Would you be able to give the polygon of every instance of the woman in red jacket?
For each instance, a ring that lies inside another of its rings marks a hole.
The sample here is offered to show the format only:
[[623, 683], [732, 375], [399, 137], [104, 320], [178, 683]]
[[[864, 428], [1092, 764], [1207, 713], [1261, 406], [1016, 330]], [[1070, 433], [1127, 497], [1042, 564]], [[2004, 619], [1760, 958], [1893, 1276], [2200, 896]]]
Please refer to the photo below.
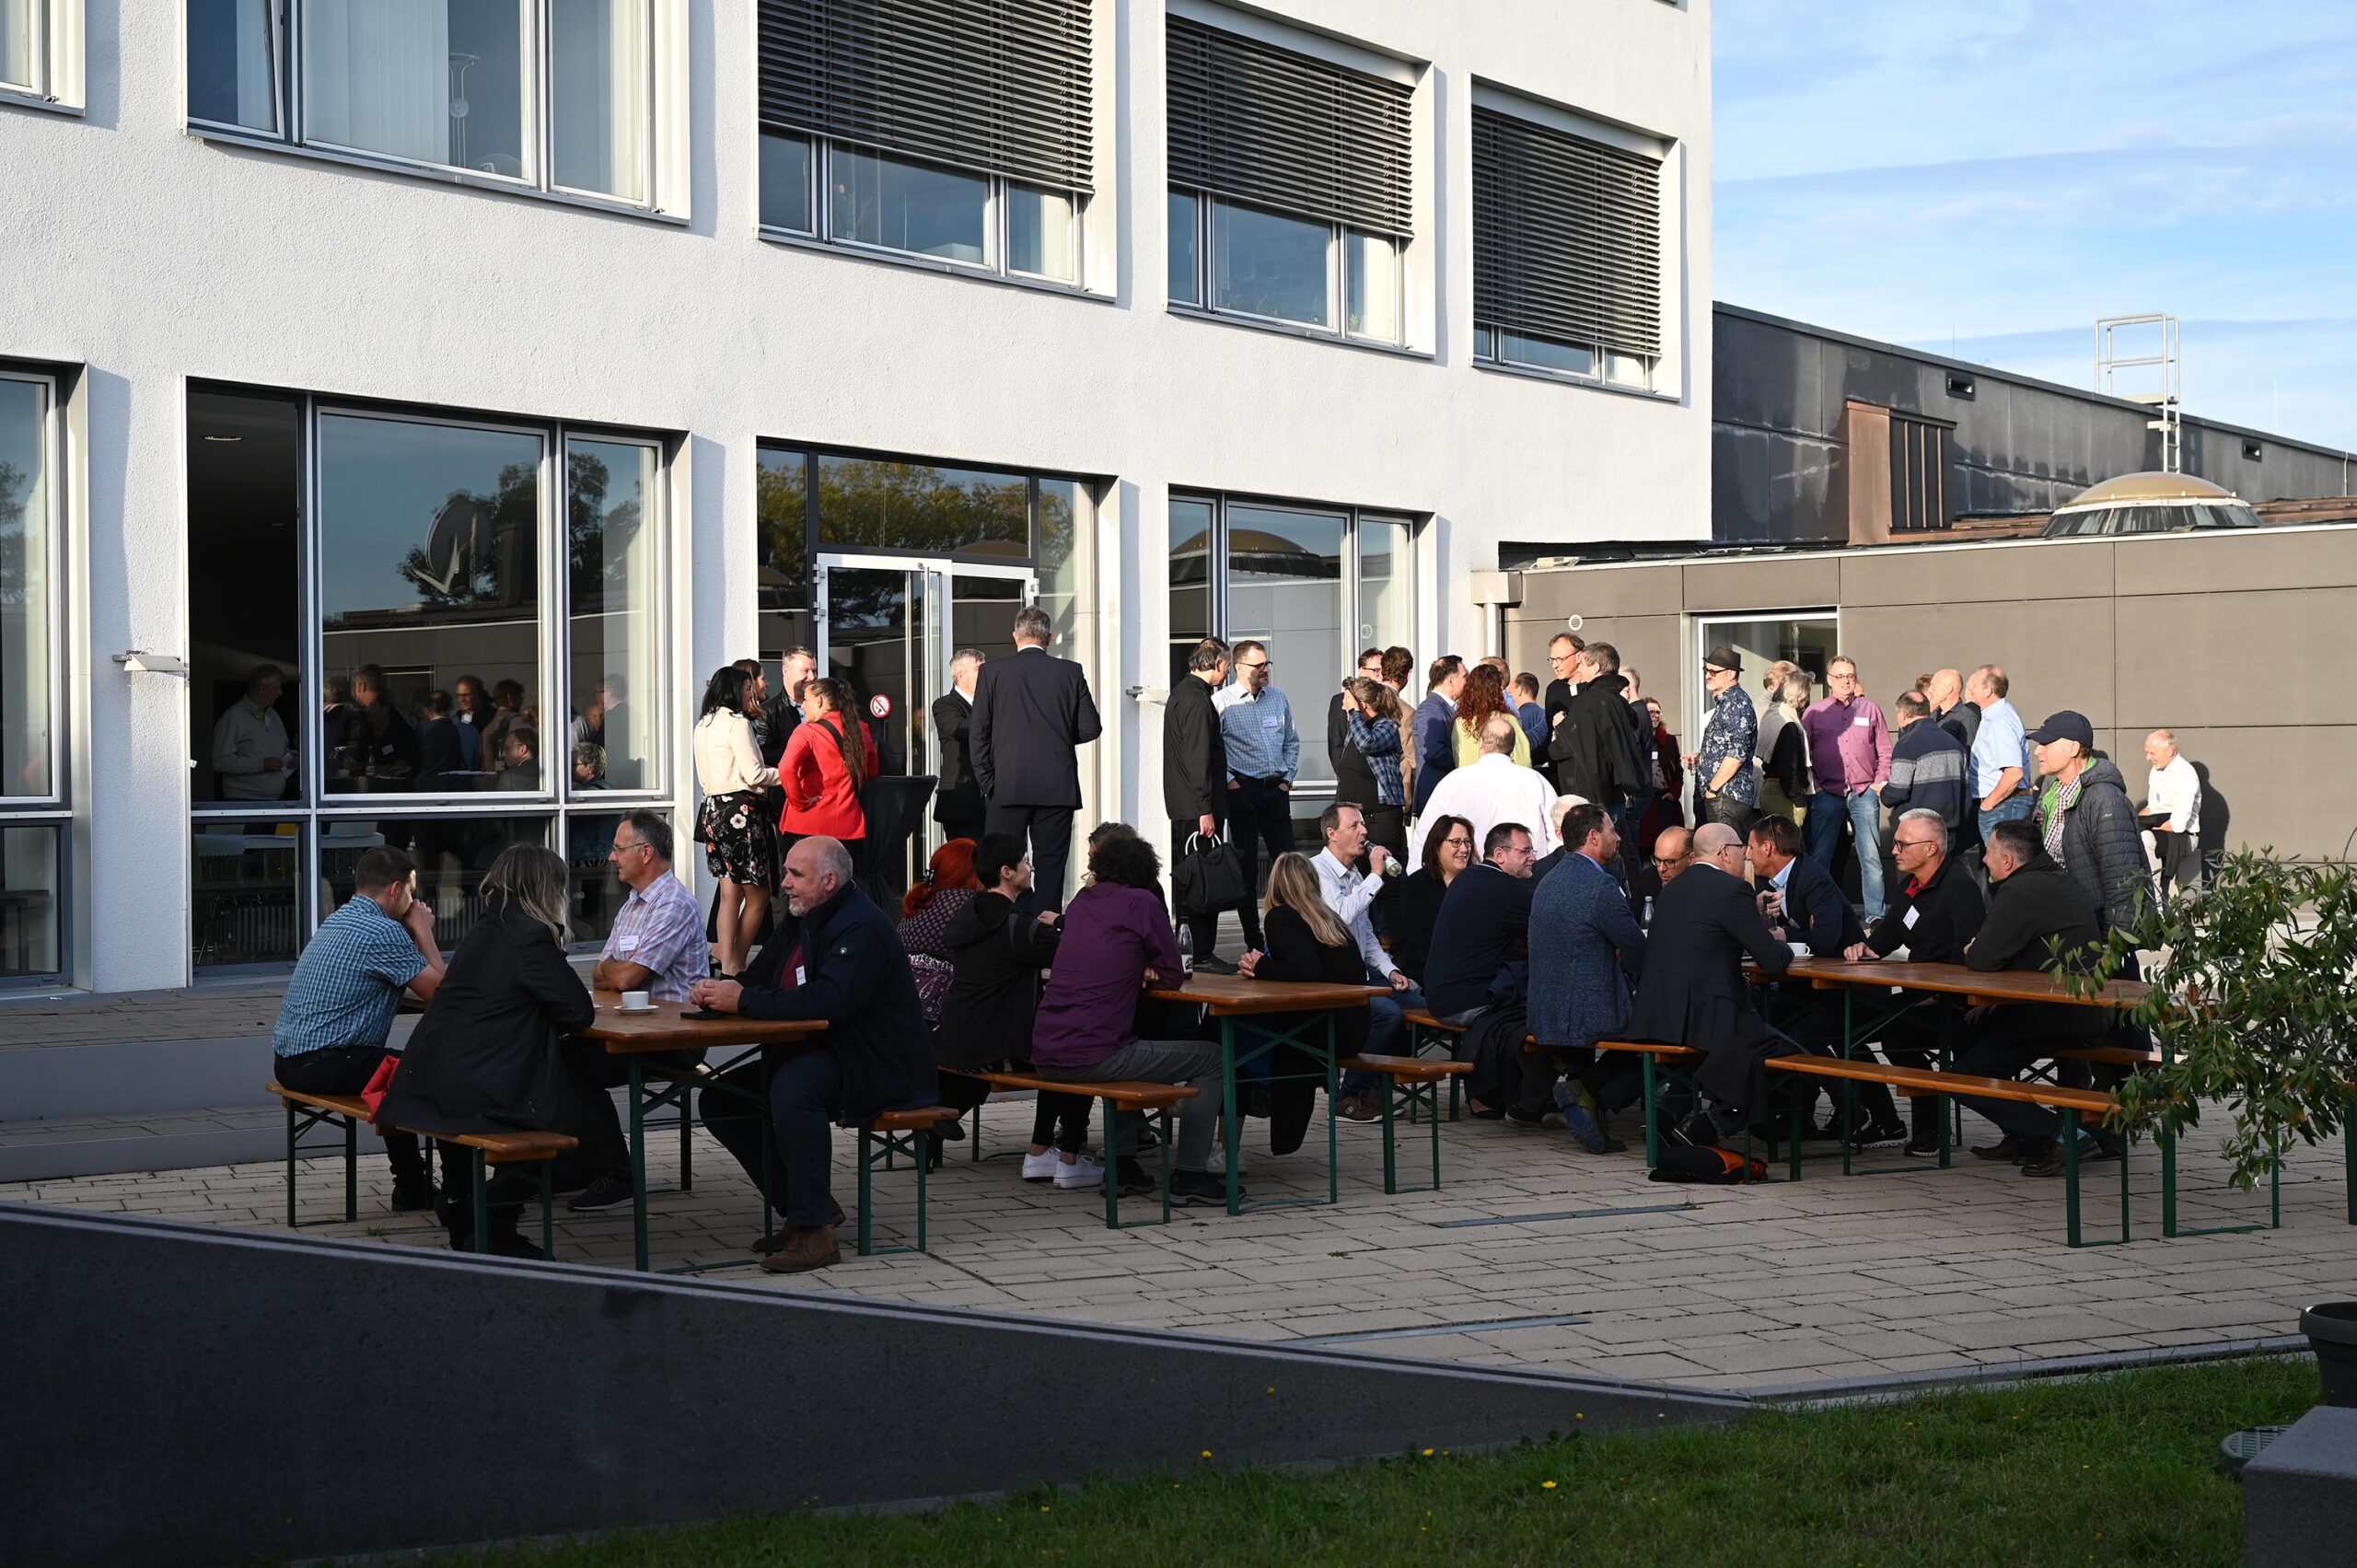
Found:
[[830, 678], [807, 681], [802, 697], [804, 722], [795, 726], [778, 768], [786, 800], [780, 819], [781, 853], [800, 838], [824, 834], [841, 840], [858, 862], [867, 830], [859, 792], [876, 772], [876, 751], [869, 726], [845, 711], [852, 696], [847, 683]]

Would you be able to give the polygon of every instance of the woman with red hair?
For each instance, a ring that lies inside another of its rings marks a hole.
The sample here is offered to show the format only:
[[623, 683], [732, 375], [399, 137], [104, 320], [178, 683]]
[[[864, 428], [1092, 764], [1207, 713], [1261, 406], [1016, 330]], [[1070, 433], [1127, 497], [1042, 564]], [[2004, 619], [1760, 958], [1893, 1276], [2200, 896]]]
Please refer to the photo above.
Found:
[[954, 975], [946, 935], [950, 923], [981, 889], [974, 868], [975, 840], [952, 839], [934, 852], [924, 875], [904, 896], [899, 936], [909, 955], [927, 1027], [938, 1028], [943, 1003]]
[[1469, 767], [1479, 760], [1481, 726], [1492, 714], [1502, 714], [1515, 721], [1513, 761], [1523, 768], [1533, 765], [1529, 739], [1521, 726], [1515, 707], [1506, 694], [1504, 680], [1491, 665], [1483, 664], [1469, 668], [1458, 700], [1452, 732], [1457, 767]]

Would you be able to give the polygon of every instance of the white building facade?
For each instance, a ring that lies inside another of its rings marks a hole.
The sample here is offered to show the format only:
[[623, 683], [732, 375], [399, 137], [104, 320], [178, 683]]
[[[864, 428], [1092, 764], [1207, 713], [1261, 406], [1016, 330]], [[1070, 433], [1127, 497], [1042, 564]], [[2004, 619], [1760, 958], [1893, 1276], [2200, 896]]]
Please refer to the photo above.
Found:
[[1183, 649], [1202, 633], [1262, 637], [1305, 724], [1302, 801], [1319, 803], [1326, 699], [1365, 645], [1477, 655], [1492, 635], [1468, 584], [1506, 540], [1708, 537], [1710, 15], [1704, 0], [1297, 0], [1233, 8], [1190, 0], [278, 0], [0, 1], [0, 985], [132, 992], [284, 964], [342, 897], [359, 848], [409, 848], [454, 942], [490, 854], [519, 839], [561, 849], [576, 866], [576, 935], [594, 942], [617, 901], [601, 863], [619, 810], [652, 805], [681, 829], [680, 871], [703, 889], [687, 732], [714, 668], [807, 645], [863, 699], [888, 769], [931, 772], [925, 712], [957, 645], [1003, 646], [1015, 605], [1036, 598], [1091, 676], [1106, 732], [1086, 756], [1086, 813], [1160, 827], [1161, 698]]

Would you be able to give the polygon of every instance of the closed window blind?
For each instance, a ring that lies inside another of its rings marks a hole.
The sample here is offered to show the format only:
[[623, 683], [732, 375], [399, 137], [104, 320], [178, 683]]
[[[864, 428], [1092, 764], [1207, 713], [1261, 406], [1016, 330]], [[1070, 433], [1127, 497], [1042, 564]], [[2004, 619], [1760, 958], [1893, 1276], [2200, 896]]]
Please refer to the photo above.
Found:
[[783, 134], [819, 134], [914, 158], [1064, 190], [1088, 192], [1092, 177], [1091, 0], [761, 0], [759, 73], [760, 109], [763, 130]]
[[1477, 324], [1650, 358], [1662, 353], [1660, 160], [1478, 106], [1473, 109], [1474, 284]]
[[1398, 83], [1176, 16], [1167, 17], [1169, 183], [1307, 218], [1403, 237], [1412, 235], [1409, 115], [1411, 88]]

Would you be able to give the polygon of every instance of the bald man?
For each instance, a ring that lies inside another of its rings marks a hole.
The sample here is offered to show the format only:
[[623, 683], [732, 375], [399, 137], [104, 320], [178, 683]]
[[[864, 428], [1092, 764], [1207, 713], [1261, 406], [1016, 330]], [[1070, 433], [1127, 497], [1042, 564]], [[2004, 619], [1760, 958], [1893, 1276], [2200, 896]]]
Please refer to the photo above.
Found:
[[1632, 912], [1643, 921], [1646, 919], [1648, 908], [1658, 900], [1666, 886], [1691, 865], [1691, 830], [1675, 825], [1662, 829], [1657, 835], [1649, 857], [1630, 879], [1630, 900]]
[[2165, 908], [2170, 889], [2199, 879], [2201, 790], [2200, 778], [2191, 763], [2180, 754], [2173, 731], [2164, 728], [2152, 731], [2145, 738], [2143, 749], [2149, 770], [2143, 816], [2165, 813], [2164, 819], [2143, 834], [2147, 855], [2160, 867], [2156, 892]]

